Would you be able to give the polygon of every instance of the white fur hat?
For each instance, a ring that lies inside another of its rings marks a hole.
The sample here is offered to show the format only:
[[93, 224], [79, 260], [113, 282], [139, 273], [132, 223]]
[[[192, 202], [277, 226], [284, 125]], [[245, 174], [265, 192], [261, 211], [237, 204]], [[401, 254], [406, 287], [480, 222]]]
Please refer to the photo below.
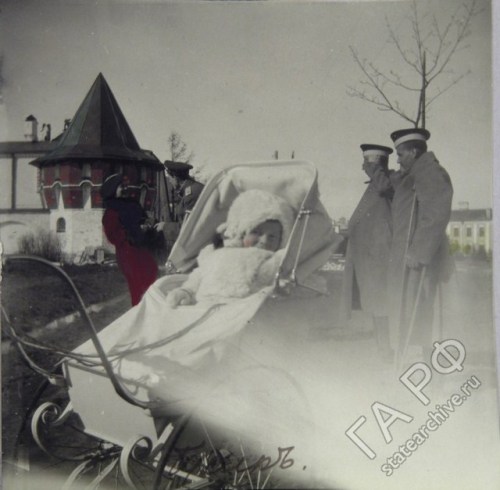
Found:
[[280, 248], [285, 246], [289, 238], [294, 223], [295, 215], [294, 209], [281, 197], [266, 191], [256, 189], [252, 189], [243, 192], [234, 200], [229, 210], [226, 223], [224, 223], [217, 228], [218, 232], [223, 233], [225, 246], [242, 246], [242, 238], [246, 233], [251, 231], [259, 225], [267, 220], [276, 220], [280, 222], [283, 227]]

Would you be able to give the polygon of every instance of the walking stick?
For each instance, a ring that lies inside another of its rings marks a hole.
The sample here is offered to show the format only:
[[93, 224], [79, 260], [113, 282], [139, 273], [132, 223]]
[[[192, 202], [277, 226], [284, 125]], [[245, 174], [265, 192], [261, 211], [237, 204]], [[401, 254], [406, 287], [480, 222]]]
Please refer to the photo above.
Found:
[[400, 298], [399, 313], [399, 322], [398, 329], [395, 336], [396, 337], [395, 348], [395, 367], [399, 366], [400, 361], [402, 354], [400, 350], [400, 332], [402, 331], [404, 320], [405, 303], [407, 291], [408, 273], [408, 268], [406, 264], [406, 256], [408, 251], [411, 238], [413, 222], [416, 204], [416, 191], [413, 197], [410, 215], [408, 230], [403, 258], [403, 271], [402, 290]]
[[415, 299], [413, 306], [409, 324], [402, 350], [400, 356], [398, 360], [398, 371], [401, 366], [402, 361], [406, 356], [414, 325], [416, 320], [417, 312], [423, 287], [424, 280], [426, 272], [426, 266], [423, 266], [420, 272], [419, 282]]
[[437, 286], [438, 290], [438, 304], [439, 308], [438, 312], [439, 312], [438, 334], [437, 338], [440, 340], [444, 339], [443, 338], [444, 327], [443, 310], [443, 305], [442, 286], [440, 282], [439, 281]]

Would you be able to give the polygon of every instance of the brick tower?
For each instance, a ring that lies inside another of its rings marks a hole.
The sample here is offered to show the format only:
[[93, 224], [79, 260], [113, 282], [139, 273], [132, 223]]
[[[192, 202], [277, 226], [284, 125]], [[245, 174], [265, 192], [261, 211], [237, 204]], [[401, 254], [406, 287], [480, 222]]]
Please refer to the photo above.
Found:
[[122, 173], [128, 180], [132, 197], [137, 198], [146, 211], [153, 212], [158, 200], [158, 189], [162, 178], [163, 166], [156, 156], [150, 151], [141, 149], [103, 75], [99, 74], [73, 118], [59, 137], [57, 146], [49, 153], [29, 163], [40, 169], [40, 189], [44, 205], [50, 209], [50, 229], [56, 232], [60, 239], [63, 251], [67, 259], [76, 259], [85, 249], [109, 246], [103, 234], [101, 221], [103, 210], [99, 191], [102, 183], [112, 173]]

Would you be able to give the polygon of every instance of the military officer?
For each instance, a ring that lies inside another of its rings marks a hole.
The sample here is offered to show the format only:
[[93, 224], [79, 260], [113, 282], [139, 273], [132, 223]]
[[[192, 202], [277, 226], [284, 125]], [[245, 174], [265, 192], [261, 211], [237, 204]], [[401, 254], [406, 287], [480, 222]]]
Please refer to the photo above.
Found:
[[172, 180], [174, 189], [174, 221], [183, 222], [187, 217], [193, 208], [204, 186], [189, 175], [189, 171], [192, 169], [192, 165], [182, 162], [177, 162], [168, 160], [164, 162], [167, 173]]
[[340, 311], [341, 320], [347, 322], [351, 315], [352, 309], [360, 309], [372, 316], [377, 347], [382, 358], [390, 358], [389, 327], [386, 299], [386, 277], [391, 238], [391, 202], [393, 188], [388, 167], [389, 155], [394, 151], [390, 148], [375, 144], [363, 144], [361, 147], [363, 159], [362, 169], [370, 179], [361, 199], [349, 221], [345, 268], [343, 276], [342, 298]]
[[163, 233], [163, 240], [165, 244], [165, 251], [164, 255], [168, 256], [173, 245], [177, 239], [182, 225], [194, 206], [204, 186], [189, 176], [189, 172], [192, 166], [186, 163], [167, 160], [164, 164], [168, 176], [172, 185], [173, 191], [170, 197], [169, 209], [164, 212], [164, 216], [169, 217], [166, 221], [161, 221], [154, 226], [156, 230]]
[[408, 345], [412, 344], [420, 347], [424, 352], [431, 348], [433, 313], [433, 305], [438, 282], [447, 279], [451, 270], [448, 243], [445, 231], [450, 217], [453, 192], [452, 184], [449, 175], [439, 163], [434, 153], [427, 150], [427, 141], [430, 137], [430, 132], [420, 127], [395, 131], [391, 135], [398, 157], [397, 161], [400, 166], [401, 179], [395, 189], [391, 207], [392, 213], [392, 238], [388, 274], [388, 288], [390, 307], [391, 340], [400, 355], [406, 351]]

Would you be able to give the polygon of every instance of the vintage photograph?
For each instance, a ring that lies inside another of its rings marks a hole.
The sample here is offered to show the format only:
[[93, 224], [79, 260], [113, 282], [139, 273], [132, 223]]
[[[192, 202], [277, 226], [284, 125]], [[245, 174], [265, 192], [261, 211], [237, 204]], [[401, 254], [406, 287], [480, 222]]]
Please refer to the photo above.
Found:
[[1, 485], [2, 489], [162, 489], [495, 490], [500, 488], [499, 343], [495, 322], [494, 257], [496, 209], [494, 195], [494, 3], [490, 0], [266, 0], [0, 0], [0, 192], [2, 436]]

